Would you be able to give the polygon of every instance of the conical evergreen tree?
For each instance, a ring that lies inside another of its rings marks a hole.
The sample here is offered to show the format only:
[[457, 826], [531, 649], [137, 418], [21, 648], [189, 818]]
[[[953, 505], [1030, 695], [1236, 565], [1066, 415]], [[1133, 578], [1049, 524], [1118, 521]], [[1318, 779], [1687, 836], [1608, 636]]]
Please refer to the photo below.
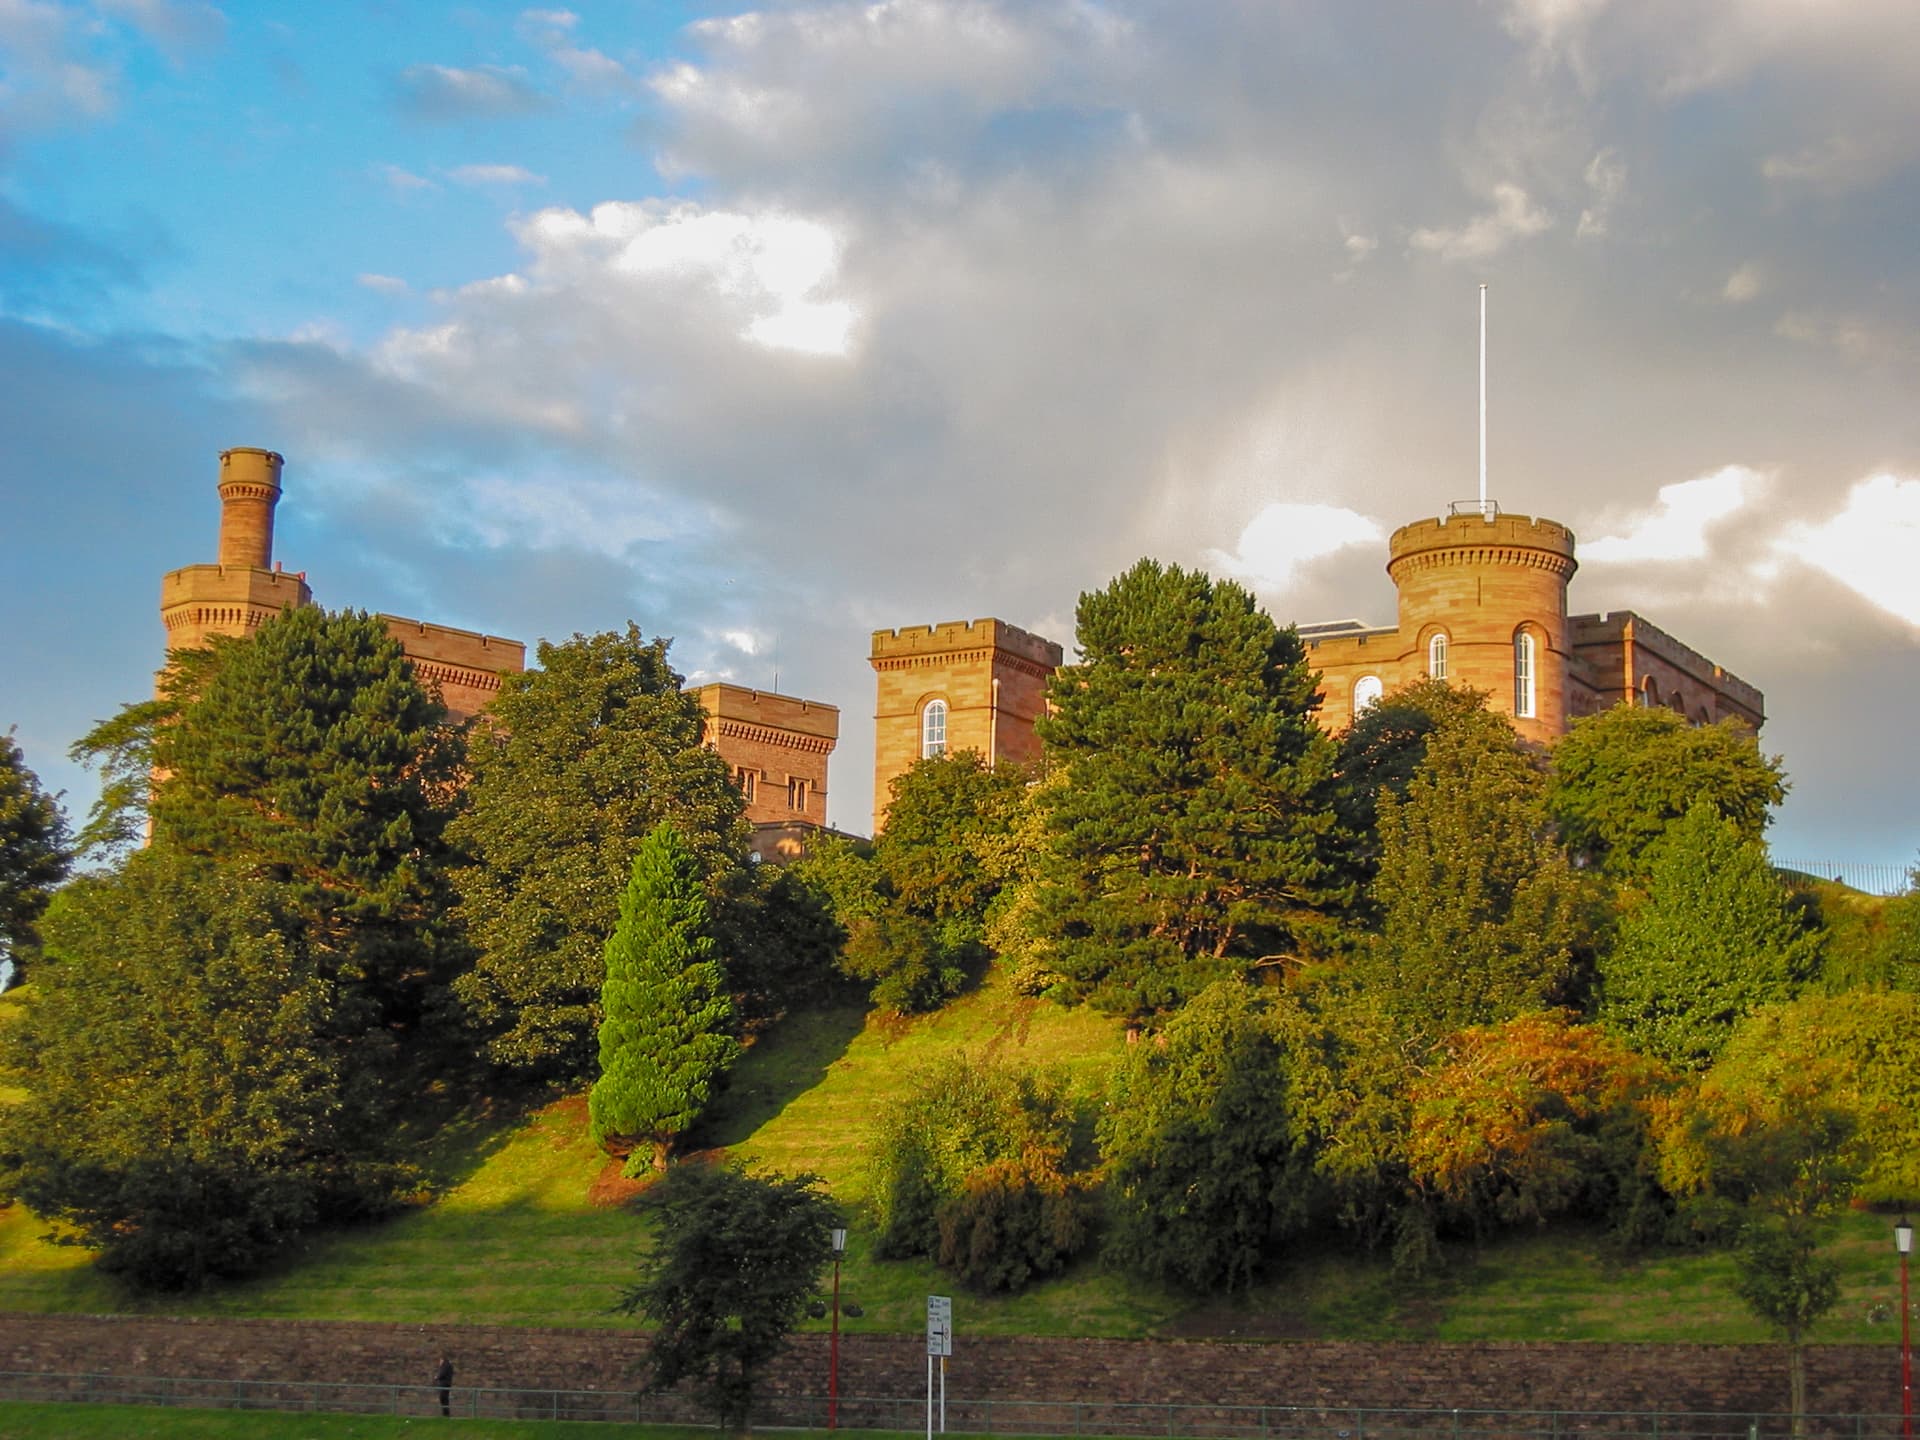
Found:
[[710, 928], [710, 913], [698, 860], [675, 827], [663, 821], [643, 841], [621, 900], [619, 921], [606, 946], [599, 1045], [600, 1075], [590, 1094], [591, 1133], [596, 1141], [614, 1152], [650, 1144], [655, 1168], [664, 1168], [674, 1143], [696, 1120], [740, 1048], [729, 1031], [734, 1012]]

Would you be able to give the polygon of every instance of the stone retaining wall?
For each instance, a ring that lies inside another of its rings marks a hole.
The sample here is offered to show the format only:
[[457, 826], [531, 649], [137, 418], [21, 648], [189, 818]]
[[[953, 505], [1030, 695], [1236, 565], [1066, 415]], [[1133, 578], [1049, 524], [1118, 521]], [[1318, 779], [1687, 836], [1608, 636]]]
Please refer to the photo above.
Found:
[[[961, 1336], [947, 1373], [951, 1399], [1438, 1409], [1507, 1409], [1775, 1413], [1787, 1409], [1786, 1353], [1771, 1345], [1249, 1343]], [[0, 1370], [425, 1386], [442, 1351], [453, 1357], [460, 1386], [627, 1391], [639, 1385], [646, 1338], [631, 1331], [339, 1322], [0, 1314]], [[1808, 1351], [1809, 1409], [1823, 1413], [1896, 1413], [1899, 1408], [1899, 1355], [1893, 1346], [1822, 1346]], [[845, 1397], [913, 1397], [924, 1393], [925, 1359], [920, 1336], [843, 1335], [839, 1393]], [[827, 1337], [799, 1335], [767, 1381], [775, 1395], [821, 1395], [826, 1389]]]

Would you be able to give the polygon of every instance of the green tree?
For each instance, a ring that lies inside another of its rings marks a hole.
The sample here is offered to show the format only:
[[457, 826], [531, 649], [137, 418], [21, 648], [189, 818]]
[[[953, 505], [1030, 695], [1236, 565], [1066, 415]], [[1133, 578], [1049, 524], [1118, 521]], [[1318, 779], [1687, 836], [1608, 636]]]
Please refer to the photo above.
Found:
[[1385, 695], [1379, 702], [1362, 712], [1339, 738], [1335, 769], [1335, 803], [1341, 841], [1335, 858], [1349, 878], [1360, 904], [1369, 911], [1369, 890], [1378, 868], [1380, 849], [1378, 819], [1381, 797], [1403, 800], [1427, 752], [1428, 741], [1436, 731], [1463, 717], [1486, 710], [1487, 696], [1482, 692], [1454, 687], [1443, 681], [1420, 679]]
[[714, 929], [743, 1030], [750, 1030], [770, 1022], [793, 1009], [827, 1004], [843, 982], [838, 963], [847, 932], [835, 918], [831, 897], [794, 864], [749, 866], [736, 874], [734, 887], [715, 902]]
[[65, 819], [56, 798], [45, 793], [10, 732], [0, 733], [0, 986], [20, 977], [29, 952], [36, 946], [35, 922], [69, 869], [71, 859]]
[[1062, 783], [1042, 788], [1049, 843], [1034, 897], [1033, 922], [1069, 992], [1111, 1011], [1140, 1016], [1172, 1009], [1213, 981], [1290, 960], [1336, 899], [1323, 849], [1334, 824], [1329, 792], [1332, 747], [1311, 720], [1317, 685], [1296, 632], [1279, 630], [1242, 587], [1144, 559], [1102, 591], [1082, 595], [1076, 614], [1081, 661], [1057, 671], [1048, 690], [1052, 712], [1037, 723], [1051, 764], [1068, 772]]
[[1751, 730], [1732, 720], [1697, 727], [1673, 710], [1622, 705], [1575, 721], [1553, 750], [1548, 807], [1569, 850], [1599, 864], [1610, 875], [1636, 883], [1647, 876], [1653, 844], [1698, 803], [1709, 803], [1747, 841], [1757, 842], [1787, 787], [1778, 757], [1763, 755]]
[[189, 1288], [256, 1269], [292, 1236], [316, 1223], [347, 1219], [391, 1204], [408, 1179], [375, 1137], [391, 1137], [381, 1096], [361, 1081], [358, 1057], [333, 1015], [337, 993], [306, 940], [307, 926], [283, 908], [284, 887], [243, 866], [226, 866], [160, 846], [133, 856], [121, 872], [81, 879], [62, 892], [45, 918], [46, 957], [31, 979], [32, 1003], [0, 1031], [1, 1060], [23, 1098], [0, 1108], [0, 1192], [72, 1228], [72, 1240], [99, 1249], [101, 1266], [148, 1288]]
[[1759, 842], [1748, 839], [1709, 802], [1702, 801], [1673, 826], [1651, 854], [1645, 896], [1620, 918], [1615, 944], [1600, 962], [1600, 1018], [1620, 1031], [1635, 1047], [1681, 1067], [1702, 1068], [1719, 1052], [1738, 1020], [1764, 1005], [1787, 1000], [1816, 964], [1819, 936], [1795, 913]]
[[700, 862], [671, 824], [662, 822], [642, 842], [620, 903], [620, 918], [605, 946], [599, 1049], [600, 1074], [589, 1094], [590, 1125], [594, 1141], [620, 1154], [642, 1143], [650, 1146], [654, 1169], [665, 1169], [673, 1144], [697, 1119], [740, 1050], [729, 1029], [734, 1016], [723, 969], [717, 958]]
[[1019, 864], [1012, 841], [1023, 807], [1028, 776], [1016, 765], [988, 766], [973, 751], [922, 760], [892, 780], [886, 829], [875, 842], [874, 856], [897, 904], [907, 912], [950, 927], [954, 944], [983, 945], [987, 911]]
[[1383, 793], [1379, 811], [1381, 854], [1373, 895], [1383, 921], [1354, 964], [1413, 1035], [1430, 1041], [1465, 1026], [1483, 1025], [1561, 1002], [1576, 983], [1579, 944], [1593, 925], [1593, 900], [1553, 841], [1542, 805], [1543, 777], [1503, 717], [1478, 708], [1464, 711], [1433, 732], [1403, 801]]
[[874, 1153], [878, 1253], [884, 1257], [930, 1256], [969, 1285], [979, 1290], [1019, 1290], [1035, 1277], [1059, 1271], [1090, 1237], [1086, 1203], [1087, 1177], [1072, 1151], [1076, 1111], [1060, 1074], [958, 1053], [912, 1077], [879, 1118]]
[[163, 729], [175, 723], [211, 679], [229, 648], [246, 643], [233, 637], [216, 636], [202, 649], [171, 650], [153, 698], [125, 705], [112, 717], [100, 722], [69, 748], [69, 758], [100, 775], [100, 790], [76, 841], [80, 855], [109, 864], [143, 843], [148, 835], [152, 790], [158, 767], [158, 745]]
[[508, 679], [470, 740], [468, 808], [451, 833], [472, 859], [457, 875], [460, 917], [478, 954], [456, 988], [473, 1021], [487, 1033], [486, 1052], [495, 1064], [554, 1079], [583, 1080], [592, 1075], [605, 942], [617, 919], [621, 889], [642, 840], [661, 820], [671, 821], [717, 886], [746, 853], [743, 801], [719, 756], [702, 745], [704, 712], [668, 663], [666, 639], [647, 640], [630, 624], [624, 634], [605, 633], [538, 647], [539, 668]]
[[173, 722], [159, 726], [152, 737], [154, 763], [167, 774], [152, 796], [153, 843], [249, 868], [279, 886], [318, 960], [340, 984], [337, 1022], [360, 1034], [384, 1036], [419, 1023], [443, 992], [457, 953], [437, 943], [446, 902], [444, 830], [454, 805], [459, 748], [441, 707], [418, 682], [398, 643], [376, 616], [291, 609], [259, 628], [248, 642], [218, 647], [218, 660]]
[[1287, 1062], [1255, 991], [1240, 981], [1218, 981], [1171, 1018], [1154, 1041], [1134, 1045], [1116, 1073], [1099, 1126], [1099, 1140], [1106, 1165], [1109, 1213], [1106, 1255], [1132, 1271], [1199, 1291], [1244, 1289], [1258, 1277], [1280, 1242], [1302, 1229], [1310, 1216], [1312, 1155], [1292, 1115]]
[[1811, 1328], [1840, 1298], [1838, 1264], [1819, 1251], [1857, 1183], [1861, 1156], [1858, 1133], [1851, 1117], [1799, 1077], [1768, 1093], [1733, 1092], [1712, 1076], [1685, 1117], [1676, 1155], [1696, 1167], [1689, 1172], [1673, 1165], [1676, 1191], [1691, 1188], [1703, 1197], [1700, 1209], [1717, 1226], [1730, 1226], [1734, 1234], [1735, 1290], [1756, 1317], [1776, 1331], [1789, 1347], [1790, 1401], [1794, 1435], [1805, 1434], [1806, 1390], [1804, 1343]]
[[689, 1379], [697, 1384], [724, 1426], [748, 1429], [754, 1389], [764, 1367], [781, 1351], [832, 1256], [831, 1233], [840, 1216], [814, 1176], [750, 1175], [734, 1168], [688, 1164], [675, 1167], [636, 1202], [655, 1217], [654, 1241], [640, 1262], [640, 1282], [624, 1291], [615, 1309], [648, 1320], [656, 1329], [648, 1356], [650, 1389], [663, 1390]]

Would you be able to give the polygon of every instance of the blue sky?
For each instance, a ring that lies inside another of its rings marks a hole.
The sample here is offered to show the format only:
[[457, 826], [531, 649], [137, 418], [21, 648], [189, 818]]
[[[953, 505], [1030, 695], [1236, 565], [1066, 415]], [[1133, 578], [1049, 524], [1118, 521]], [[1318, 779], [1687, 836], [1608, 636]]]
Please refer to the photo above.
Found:
[[1281, 5], [903, 0], [777, 5], [218, 5], [192, 0], [0, 0], [0, 599], [0, 720], [77, 812], [92, 789], [63, 751], [91, 722], [143, 693], [160, 658], [159, 574], [212, 557], [218, 451], [263, 444], [288, 456], [277, 552], [329, 605], [374, 608], [531, 640], [624, 625], [673, 636], [681, 669], [830, 700], [843, 708], [829, 804], [835, 822], [863, 829], [871, 792], [871, 629], [992, 614], [1070, 643], [1073, 602], [1143, 554], [1244, 577], [1281, 620], [1392, 616], [1384, 533], [1474, 492], [1476, 286], [1491, 285], [1491, 491], [1506, 509], [1561, 519], [1581, 537], [1576, 610], [1637, 609], [1761, 688], [1794, 789], [1773, 834], [1783, 858], [1905, 865], [1920, 857], [1920, 780], [1903, 761], [1920, 669], [1920, 9], [1903, 0], [1811, 8], [1794, 0], [1301, 0]]

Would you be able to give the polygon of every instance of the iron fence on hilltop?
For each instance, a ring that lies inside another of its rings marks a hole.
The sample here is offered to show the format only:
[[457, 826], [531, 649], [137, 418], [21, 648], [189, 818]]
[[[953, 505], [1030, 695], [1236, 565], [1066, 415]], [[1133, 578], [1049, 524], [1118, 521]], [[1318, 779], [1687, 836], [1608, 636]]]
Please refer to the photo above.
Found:
[[1803, 875], [1837, 882], [1868, 894], [1886, 897], [1904, 894], [1911, 886], [1918, 867], [1892, 864], [1784, 859], [1775, 861], [1776, 868], [1791, 875]]
[[[1459, 1409], [1425, 1410], [1322, 1406], [1149, 1404], [1099, 1401], [975, 1400], [947, 1397], [944, 1430], [958, 1435], [1164, 1437], [1170, 1440], [1779, 1440], [1792, 1434], [1789, 1417], [1781, 1413]], [[167, 1406], [191, 1408], [427, 1416], [440, 1414], [440, 1392], [435, 1386], [0, 1371], [0, 1400]], [[453, 1386], [450, 1413], [462, 1417], [707, 1425], [711, 1418], [689, 1396], [623, 1391]], [[925, 1395], [838, 1398], [837, 1424], [848, 1430], [922, 1431], [929, 1421]], [[1901, 1440], [1899, 1414], [1820, 1414], [1804, 1417], [1805, 1434], [1828, 1440]], [[825, 1396], [769, 1396], [755, 1407], [756, 1425], [825, 1429], [829, 1404]]]

